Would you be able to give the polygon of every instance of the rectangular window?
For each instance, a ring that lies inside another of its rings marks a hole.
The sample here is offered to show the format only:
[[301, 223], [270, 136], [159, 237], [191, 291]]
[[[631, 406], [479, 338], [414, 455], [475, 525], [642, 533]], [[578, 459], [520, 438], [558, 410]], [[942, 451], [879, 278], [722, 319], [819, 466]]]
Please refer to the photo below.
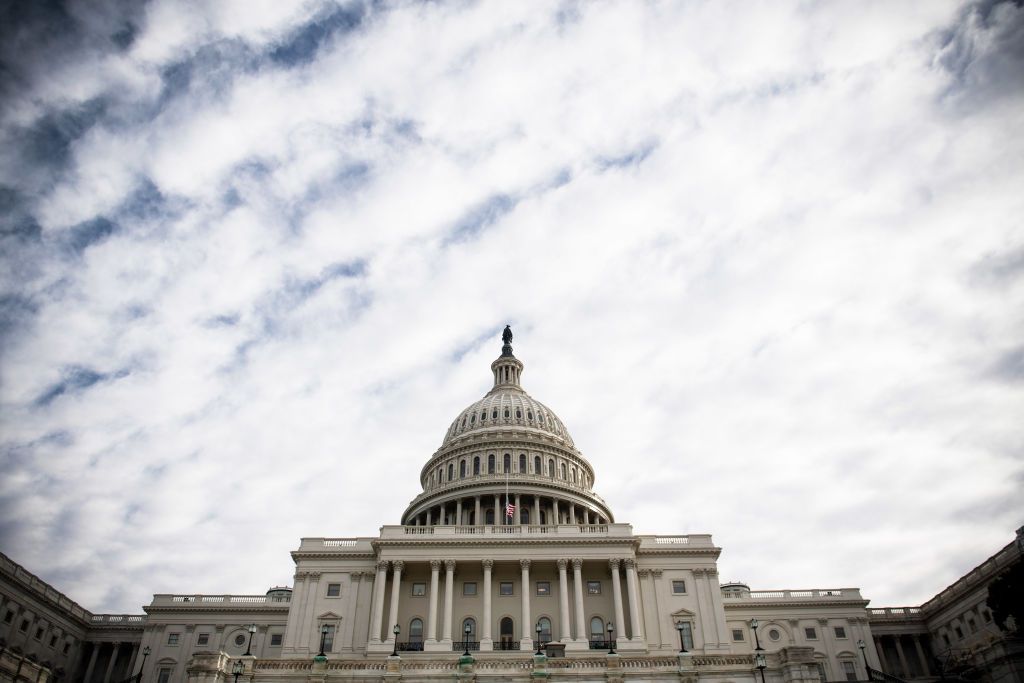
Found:
[[811, 640], [816, 640], [817, 638], [816, 629], [812, 627], [807, 627], [803, 630], [805, 630], [805, 635], [806, 639]]
[[203, 646], [208, 645], [209, 641], [209, 633], [200, 633], [197, 637], [197, 645]]
[[50, 637], [49, 647], [53, 648], [56, 644], [58, 639], [56, 635], [54, 635]]
[[587, 595], [601, 595], [601, 581], [587, 581]]
[[958, 626], [954, 628], [954, 630], [958, 639], [963, 639], [964, 635], [962, 629]]
[[412, 584], [412, 596], [417, 597], [421, 597], [426, 595], [426, 584], [421, 582], [417, 582]]
[[837, 626], [834, 629], [835, 639], [845, 639], [846, 637], [845, 627]]
[[35, 639], [39, 640], [42, 638], [45, 629], [41, 627], [37, 627], [37, 629], [35, 633]]
[[167, 639], [167, 645], [171, 646], [175, 646], [179, 644], [180, 633], [169, 633]]
[[464, 582], [463, 587], [463, 596], [477, 596], [477, 584], [474, 582]]
[[160, 668], [158, 674], [157, 683], [169, 683], [171, 672], [171, 668]]
[[71, 644], [69, 643], [65, 643], [62, 650], [65, 655], [69, 652]]
[[9, 624], [12, 623], [14, 617], [14, 613], [12, 610], [8, 610], [5, 615], [4, 618], [4, 622]]
[[981, 610], [981, 614], [984, 621], [987, 623], [991, 622], [992, 620], [990, 612], [987, 610]]
[[340, 597], [340, 583], [329, 583], [327, 586], [327, 597]]
[[976, 622], [972, 619], [969, 618], [967, 621], [968, 626], [971, 632], [973, 633], [977, 631], [977, 627]]
[[692, 625], [688, 622], [680, 622], [679, 625], [681, 627], [680, 631], [684, 646], [689, 651], [693, 651]]
[[672, 580], [672, 594], [686, 594], [686, 584], [684, 580]]
[[513, 595], [513, 582], [499, 582], [499, 595], [504, 596], [509, 596]]
[[327, 631], [324, 636], [324, 651], [327, 652], [333, 650], [333, 641], [335, 633], [335, 625], [327, 625]]
[[536, 594], [539, 596], [549, 596], [551, 592], [550, 582], [546, 581], [538, 581], [536, 584]]
[[849, 661], [842, 661], [842, 666], [845, 677], [847, 681], [854, 681], [858, 680], [853, 662]]
[[270, 645], [273, 647], [277, 647], [282, 645], [282, 634], [271, 634], [271, 641]]
[[20, 631], [24, 632], [28, 630], [29, 625], [29, 621], [27, 619], [23, 619], [21, 623], [19, 629]]
[[942, 636], [944, 643], [947, 647], [951, 645], [951, 642], [949, 637], [948, 634], [944, 633], [943, 632]]
[[736, 642], [740, 642], [744, 640], [744, 631], [741, 629], [732, 629], [732, 639]]
[[825, 668], [823, 663], [817, 662], [816, 664], [820, 680], [823, 683], [828, 680]]

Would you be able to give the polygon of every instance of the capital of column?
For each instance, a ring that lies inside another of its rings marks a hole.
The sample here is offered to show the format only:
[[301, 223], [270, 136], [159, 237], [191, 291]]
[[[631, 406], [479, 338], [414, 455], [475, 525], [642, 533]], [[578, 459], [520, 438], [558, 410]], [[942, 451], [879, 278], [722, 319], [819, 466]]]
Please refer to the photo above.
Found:
[[609, 559], [609, 565], [610, 569], [614, 571], [619, 569], [620, 559], [616, 558], [611, 558], [613, 559]]
[[319, 580], [320, 576], [321, 576], [321, 572], [318, 572], [312, 571], [307, 573], [308, 578], [315, 580]]
[[568, 560], [564, 559], [558, 559], [556, 562], [557, 568], [560, 570], [566, 570], [568, 566]]
[[456, 560], [445, 560], [444, 562], [446, 570], [450, 572], [454, 572], [456, 565]]
[[650, 571], [652, 576], [656, 578], [660, 578], [663, 574], [663, 570], [659, 569], [651, 569]]
[[432, 571], [439, 571], [442, 564], [442, 560], [430, 560], [430, 567]]
[[527, 570], [530, 568], [531, 564], [531, 560], [527, 559], [523, 558], [525, 559], [520, 559], [520, 563], [521, 569]]
[[827, 626], [828, 622], [828, 619], [824, 618], [818, 618], [817, 621], [821, 626]]
[[376, 568], [378, 572], [386, 572], [388, 568], [388, 561], [384, 560], [376, 562]]
[[360, 581], [364, 575], [364, 571], [354, 571], [350, 573], [350, 579], [356, 582]]
[[572, 558], [572, 566], [574, 570], [580, 570], [582, 567], [583, 561], [579, 558]]
[[631, 558], [625, 558], [623, 562], [624, 562], [624, 564], [627, 569], [631, 569], [635, 567], [635, 560]]
[[392, 561], [392, 566], [394, 570], [400, 572], [404, 570], [405, 562], [400, 560]]
[[638, 569], [637, 572], [638, 577], [642, 578], [646, 578], [651, 572], [651, 570], [647, 569]]
[[484, 570], [491, 570], [493, 567], [494, 561], [491, 559], [482, 559], [481, 563]]

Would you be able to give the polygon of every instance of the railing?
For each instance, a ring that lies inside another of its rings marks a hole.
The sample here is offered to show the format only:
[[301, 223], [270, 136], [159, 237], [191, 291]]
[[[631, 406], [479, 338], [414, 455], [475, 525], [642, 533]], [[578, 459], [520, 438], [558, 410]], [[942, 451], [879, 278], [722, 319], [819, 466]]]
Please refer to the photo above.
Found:
[[868, 667], [867, 666], [868, 678], [869, 681], [875, 681], [881, 683], [907, 683], [899, 677]]
[[594, 650], [608, 650], [613, 649], [616, 642], [615, 640], [589, 640], [589, 649]]
[[99, 614], [90, 616], [90, 622], [94, 624], [100, 624], [102, 623], [120, 625], [128, 625], [143, 624], [146, 620], [146, 615], [125, 615]]
[[324, 539], [323, 545], [327, 547], [341, 547], [354, 546], [358, 543], [356, 539]]
[[479, 651], [480, 647], [479, 641], [453, 641], [452, 651]]
[[659, 537], [655, 538], [655, 544], [689, 544], [689, 538], [684, 536], [682, 537]]
[[493, 646], [493, 650], [504, 651], [520, 651], [520, 641], [511, 640], [509, 641], [503, 641], [495, 642]]
[[[444, 492], [466, 487], [473, 487], [490, 482], [504, 484], [506, 474], [497, 472], [472, 475], [450, 481], [443, 482], [425, 490], [410, 501], [410, 507], [414, 507], [423, 500]], [[581, 493], [586, 496], [597, 500], [605, 506], [607, 502], [599, 495], [585, 485], [542, 474], [530, 473], [514, 473], [514, 484], [538, 482], [574, 493]], [[550, 494], [541, 494], [548, 498]]]
[[190, 605], [194, 604], [198, 607], [202, 607], [214, 605], [237, 604], [264, 605], [271, 604], [287, 605], [290, 601], [290, 596], [279, 595], [272, 599], [265, 595], [190, 595], [156, 594], [153, 600], [153, 605], [170, 604], [177, 606], [186, 604]]
[[872, 608], [868, 610], [870, 616], [876, 618], [881, 618], [890, 617], [899, 619], [916, 618], [921, 618], [922, 612], [921, 607], [888, 607], [884, 608]]
[[[573, 524], [551, 525], [507, 524], [509, 525], [451, 525], [417, 526], [388, 525], [381, 528], [381, 539], [394, 539], [421, 536], [437, 537], [442, 536], [542, 536], [550, 537], [587, 536], [628, 537], [632, 535], [632, 527], [628, 524]], [[304, 539], [304, 549], [311, 549], [310, 542], [314, 539]]]
[[747, 594], [733, 594], [723, 595], [726, 599], [753, 600], [786, 599], [812, 599], [829, 598], [862, 599], [858, 588], [842, 588], [840, 589], [817, 589], [795, 590], [769, 590], [751, 591]]
[[396, 650], [400, 652], [422, 652], [424, 649], [424, 643], [421, 641], [408, 641], [406, 642], [398, 642], [396, 645]]

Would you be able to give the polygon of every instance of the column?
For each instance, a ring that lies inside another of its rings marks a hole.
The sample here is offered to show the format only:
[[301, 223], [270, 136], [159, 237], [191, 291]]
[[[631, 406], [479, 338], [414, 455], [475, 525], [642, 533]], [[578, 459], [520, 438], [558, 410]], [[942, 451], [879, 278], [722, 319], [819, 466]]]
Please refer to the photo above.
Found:
[[515, 517], [513, 521], [517, 525], [521, 525], [521, 521], [522, 517], [521, 511], [522, 509], [520, 505], [521, 503], [521, 495], [517, 493], [515, 496]]
[[559, 515], [558, 502], [556, 498], [552, 498], [553, 514], [554, 519], [553, 524], [557, 525], [560, 524], [560, 519]]
[[446, 643], [452, 643], [452, 623], [453, 601], [454, 579], [454, 572], [456, 564], [454, 560], [445, 560], [446, 573], [445, 594], [445, 608], [442, 637]]
[[501, 515], [504, 513], [500, 509], [500, 494], [494, 494], [494, 525], [497, 526], [502, 523], [502, 519]]
[[489, 559], [483, 559], [482, 564], [484, 574], [483, 583], [483, 614], [481, 628], [481, 650], [487, 650], [491, 649], [492, 639], [492, 597], [491, 580], [492, 576], [493, 560]]
[[569, 524], [576, 524], [576, 517], [575, 513], [576, 505], [571, 503], [569, 506]]
[[886, 673], [889, 673], [889, 666], [885, 654], [883, 645], [882, 637], [874, 634], [872, 637], [878, 657], [878, 668]]
[[532, 649], [533, 624], [530, 611], [530, 598], [531, 596], [529, 570], [531, 565], [530, 559], [520, 559], [521, 573], [521, 608], [522, 614], [521, 625], [521, 651], [525, 644], [529, 643], [529, 647]]
[[436, 642], [437, 628], [436, 630], [437, 614], [437, 603], [439, 583], [439, 572], [441, 565], [441, 560], [430, 560], [431, 576], [427, 630], [427, 643], [432, 643]]
[[568, 560], [562, 559], [558, 559], [557, 564], [559, 572], [559, 586], [561, 639], [563, 643], [567, 642], [571, 640], [568, 594], [567, 569]]
[[387, 626], [388, 635], [387, 640], [392, 642], [395, 637], [392, 631], [392, 627], [397, 624], [398, 614], [399, 600], [401, 593], [401, 577], [404, 566], [404, 562], [399, 560], [392, 562], [393, 574], [393, 579], [389, 615], [389, 622]]
[[377, 573], [374, 587], [373, 610], [371, 624], [370, 642], [381, 643], [381, 626], [383, 618], [384, 594], [388, 562], [382, 560], [377, 563]]
[[930, 676], [930, 666], [921, 643], [920, 636], [915, 633], [912, 637], [921, 667], [922, 676]]
[[908, 666], [902, 646], [901, 639], [899, 635], [894, 636], [894, 640], [899, 661], [902, 673], [901, 672], [901, 677], [905, 679], [910, 677], [910, 670]]
[[625, 561], [627, 577], [627, 591], [629, 603], [631, 634], [631, 640], [643, 640], [643, 633], [639, 615], [638, 593], [635, 560], [628, 558]]
[[99, 652], [100, 643], [92, 642], [92, 651], [88, 665], [83, 679], [83, 683], [90, 683]]
[[577, 640], [587, 640], [586, 628], [584, 612], [582, 578], [582, 560], [578, 558], [572, 560], [574, 583], [575, 611], [576, 625], [576, 634]]
[[[648, 645], [659, 647], [663, 645], [660, 623], [660, 610], [653, 570], [639, 568], [637, 572], [640, 583], [641, 603], [645, 606], [644, 613], [644, 630]], [[643, 595], [646, 589], [646, 597]]]
[[[350, 597], [348, 601], [348, 607], [345, 621], [347, 624], [348, 631], [346, 640], [349, 642], [349, 649], [355, 649], [355, 634], [356, 614], [359, 600], [362, 578], [364, 573], [360, 571], [354, 571], [350, 573]], [[345, 623], [342, 624], [344, 629]]]
[[541, 525], [540, 507], [540, 503], [539, 496], [534, 495], [533, 500], [533, 511], [532, 524], [537, 525]]
[[620, 582], [619, 559], [613, 557], [609, 562], [611, 573], [615, 620], [616, 628], [622, 629], [625, 623]]
[[110, 683], [111, 676], [119, 653], [120, 645], [119, 641], [112, 644], [112, 650], [110, 659], [103, 678], [103, 683]]
[[461, 526], [463, 523], [462, 515], [463, 513], [462, 500], [460, 497], [457, 501], [456, 520], [456, 525]]
[[475, 498], [475, 510], [474, 521], [473, 519], [475, 525], [481, 525], [483, 524], [481, 516], [481, 498], [478, 494]]
[[135, 674], [135, 665], [140, 649], [141, 643], [133, 643], [131, 649], [131, 653], [127, 672], [127, 676], [131, 676]]

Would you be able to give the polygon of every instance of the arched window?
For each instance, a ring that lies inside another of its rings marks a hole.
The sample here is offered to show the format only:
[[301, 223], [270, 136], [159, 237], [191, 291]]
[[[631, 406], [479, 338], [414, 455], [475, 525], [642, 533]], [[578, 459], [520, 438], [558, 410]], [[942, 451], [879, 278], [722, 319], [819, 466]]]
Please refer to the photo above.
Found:
[[525, 453], [521, 453], [519, 459], [519, 473], [527, 473], [527, 457]]
[[461, 423], [461, 428], [463, 428], [464, 429], [466, 425], [466, 417], [464, 416]]
[[503, 457], [503, 472], [511, 472], [511, 454], [505, 453]]
[[465, 478], [467, 471], [467, 464], [465, 459], [460, 461], [460, 478]]
[[486, 410], [483, 410], [480, 417], [481, 421], [484, 421], [486, 418]]
[[410, 646], [410, 650], [422, 650], [423, 634], [423, 621], [419, 618], [415, 618], [410, 621], [408, 640]]
[[494, 525], [494, 512], [493, 508], [488, 508], [485, 512], [485, 523], [488, 525]]
[[447, 474], [448, 481], [450, 481], [454, 480], [454, 464], [450, 463], [449, 462]]
[[540, 514], [540, 518], [539, 522], [542, 526], [547, 524], [547, 514], [545, 510], [541, 508]]
[[[471, 643], [477, 641], [476, 634], [476, 622], [472, 617], [468, 617], [463, 620], [460, 635], [462, 637], [467, 641]], [[470, 629], [467, 635], [467, 627]]]
[[571, 471], [571, 481], [574, 485], [576, 482], [576, 476], [577, 472], [575, 467], [573, 467]]
[[542, 617], [537, 621], [540, 628], [539, 638], [541, 645], [551, 641], [551, 621], [546, 617]]
[[567, 471], [565, 463], [561, 463], [560, 468], [561, 473], [561, 477], [563, 480], [567, 479]]
[[528, 420], [532, 421], [533, 419], [533, 415], [532, 411], [528, 411], [527, 414], [527, 416]]
[[530, 524], [530, 511], [527, 506], [523, 505], [520, 510], [520, 524]]
[[544, 421], [544, 417], [543, 413], [538, 413], [538, 422], [542, 424]]
[[492, 419], [497, 419], [498, 417], [498, 409], [496, 408], [494, 408], [492, 412]]
[[534, 474], [542, 474], [542, 462], [540, 456], [535, 456], [534, 461]]
[[593, 617], [590, 621], [590, 641], [605, 641], [606, 639], [604, 624], [600, 617]]
[[488, 474], [492, 474], [495, 473], [495, 454], [488, 454]]
[[480, 460], [479, 456], [474, 456], [473, 465], [473, 475], [480, 475]]
[[471, 425], [475, 424], [476, 418], [475, 412], [470, 418], [470, 423]]
[[516, 419], [522, 419], [522, 412], [520, 408], [516, 408]]
[[510, 413], [508, 408], [506, 407], [504, 410], [504, 418], [506, 418], [506, 419], [510, 417]]
[[503, 617], [500, 621], [499, 628], [500, 638], [502, 649], [509, 649], [513, 641], [514, 629], [514, 624], [512, 618], [508, 617]]
[[556, 477], [555, 476], [555, 465], [553, 460], [549, 460], [548, 465], [548, 476], [552, 478]]

